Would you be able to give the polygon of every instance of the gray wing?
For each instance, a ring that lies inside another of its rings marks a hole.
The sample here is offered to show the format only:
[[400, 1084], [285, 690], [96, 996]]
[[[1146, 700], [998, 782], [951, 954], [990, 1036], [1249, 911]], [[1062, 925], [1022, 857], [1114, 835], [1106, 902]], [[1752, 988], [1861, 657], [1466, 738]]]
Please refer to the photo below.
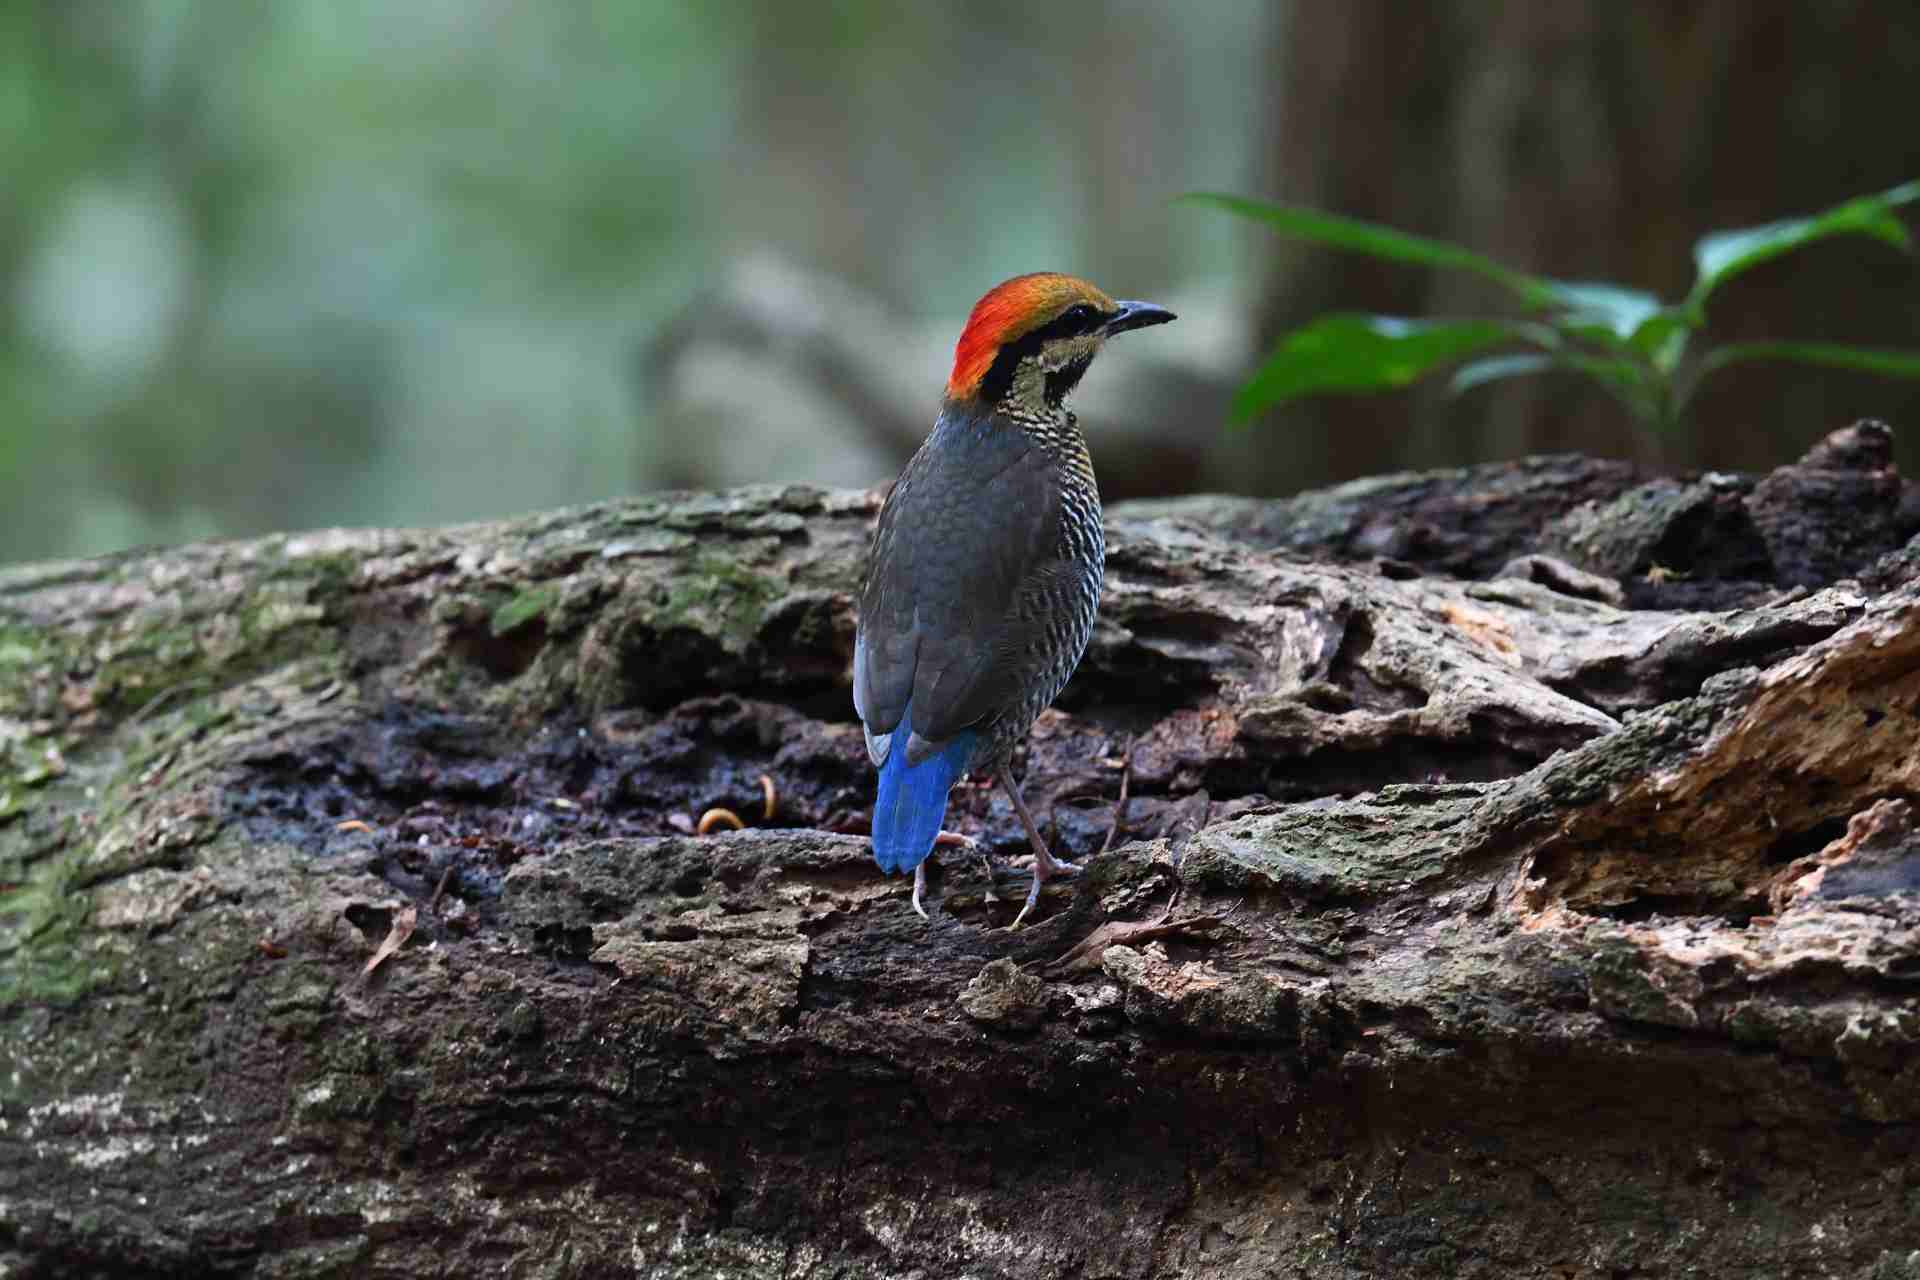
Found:
[[979, 723], [1016, 700], [1035, 665], [1019, 601], [1035, 582], [1060, 574], [1060, 491], [1054, 463], [1011, 424], [942, 423], [908, 465], [882, 509], [861, 602], [855, 649], [854, 697], [874, 763], [883, 763], [893, 746], [891, 736], [911, 698], [915, 719], [908, 760], [917, 762], [954, 734]]

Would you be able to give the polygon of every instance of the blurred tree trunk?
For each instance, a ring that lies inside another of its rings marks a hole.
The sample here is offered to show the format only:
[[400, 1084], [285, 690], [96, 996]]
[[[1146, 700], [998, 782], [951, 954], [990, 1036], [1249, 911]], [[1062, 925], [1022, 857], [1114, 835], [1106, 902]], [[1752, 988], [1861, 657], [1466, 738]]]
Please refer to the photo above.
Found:
[[[1675, 296], [1691, 283], [1691, 243], [1707, 231], [1786, 217], [1897, 183], [1920, 172], [1920, 136], [1910, 128], [1912, 87], [1920, 70], [1920, 21], [1911, 7], [1842, 2], [1816, 6], [1719, 0], [1657, 5], [1396, 5], [1364, 0], [1344, 7], [1294, 5], [1275, 11], [1268, 178], [1262, 194], [1451, 239], [1528, 270], [1573, 279], [1613, 280]], [[1402, 397], [1322, 401], [1274, 414], [1303, 445], [1265, 465], [1280, 488], [1406, 465], [1568, 448], [1687, 465], [1764, 469], [1794, 456], [1826, 430], [1860, 414], [1910, 418], [1920, 399], [1911, 385], [1789, 367], [1755, 366], [1706, 385], [1688, 433], [1665, 441], [1641, 435], [1606, 397], [1560, 378], [1517, 381], [1452, 404], [1434, 387]], [[1790, 337], [1913, 347], [1920, 333], [1920, 275], [1882, 246], [1841, 241], [1760, 269], [1716, 299], [1712, 329], [1717, 340]], [[1258, 322], [1265, 344], [1321, 311], [1336, 308], [1414, 314], [1482, 309], [1499, 300], [1478, 283], [1290, 245], [1274, 257]]]

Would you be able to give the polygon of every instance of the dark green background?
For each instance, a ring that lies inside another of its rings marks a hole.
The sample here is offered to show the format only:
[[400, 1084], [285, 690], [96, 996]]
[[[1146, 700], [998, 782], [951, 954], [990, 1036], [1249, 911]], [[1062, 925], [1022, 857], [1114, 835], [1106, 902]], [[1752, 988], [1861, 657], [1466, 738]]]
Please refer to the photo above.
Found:
[[[1236, 437], [1225, 430], [1224, 397], [1275, 333], [1324, 309], [1461, 310], [1484, 300], [1424, 274], [1290, 248], [1172, 196], [1201, 188], [1301, 201], [1460, 240], [1531, 270], [1683, 291], [1691, 240], [1703, 231], [1806, 211], [1919, 174], [1920, 10], [1889, 4], [1262, 5], [1248, 0], [1041, 5], [523, 3], [512, 0], [286, 0], [271, 4], [15, 0], [0, 20], [0, 562], [334, 523], [414, 524], [474, 518], [676, 484], [756, 478], [884, 483], [913, 439], [897, 422], [853, 450], [834, 438], [778, 444], [800, 392], [779, 376], [728, 413], [726, 467], [689, 455], [676, 389], [688, 365], [658, 358], [745, 262], [786, 263], [803, 293], [873, 310], [883, 321], [848, 338], [859, 377], [924, 388], [929, 421], [951, 339], [974, 296], [1004, 275], [1046, 266], [1183, 307], [1183, 323], [1138, 340], [1132, 373], [1174, 391], [1146, 430], [1095, 444], [1111, 493], [1202, 487], [1277, 493], [1366, 472], [1573, 447], [1677, 466], [1770, 467], [1861, 413], [1892, 420], [1908, 467], [1920, 462], [1916, 388], [1825, 373], [1761, 371], [1709, 388], [1686, 435], [1640, 438], [1606, 399], [1555, 381], [1447, 401], [1432, 393], [1287, 408]], [[1920, 345], [1920, 275], [1897, 253], [1865, 244], [1830, 246], [1756, 273], [1716, 300], [1715, 325], [1726, 334]], [[740, 387], [787, 356], [762, 335], [722, 341]]]

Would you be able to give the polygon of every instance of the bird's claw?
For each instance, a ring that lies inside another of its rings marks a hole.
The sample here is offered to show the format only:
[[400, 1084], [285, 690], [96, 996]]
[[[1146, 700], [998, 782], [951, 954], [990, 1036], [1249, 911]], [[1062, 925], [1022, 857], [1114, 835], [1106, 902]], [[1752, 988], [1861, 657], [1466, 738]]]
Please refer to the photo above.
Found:
[[1049, 879], [1062, 874], [1080, 874], [1084, 869], [1082, 865], [1047, 856], [1044, 860], [1036, 857], [1032, 883], [1022, 908], [1008, 927], [1009, 932], [1018, 930], [1028, 914], [1038, 902], [1043, 884]]
[[[937, 832], [933, 844], [934, 849], [943, 847], [958, 848], [975, 853], [985, 865], [985, 855], [980, 853], [978, 841], [958, 833], [942, 830]], [[911, 901], [913, 910], [924, 919], [931, 920], [922, 902], [927, 882], [927, 861], [923, 861], [915, 866], [913, 891]]]
[[1022, 907], [1008, 927], [1008, 932], [1014, 932], [1020, 929], [1024, 920], [1028, 913], [1037, 903], [1042, 881], [1036, 878]]

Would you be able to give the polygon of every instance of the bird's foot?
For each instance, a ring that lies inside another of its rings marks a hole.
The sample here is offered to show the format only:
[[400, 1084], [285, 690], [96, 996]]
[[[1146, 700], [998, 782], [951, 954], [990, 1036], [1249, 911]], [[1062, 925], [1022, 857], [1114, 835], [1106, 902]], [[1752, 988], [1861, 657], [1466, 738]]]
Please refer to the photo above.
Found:
[[1008, 768], [1003, 763], [999, 770], [999, 779], [1005, 789], [1028, 838], [1034, 854], [1033, 882], [1024, 904], [1008, 930], [1017, 930], [1038, 901], [1042, 885], [1048, 878], [1067, 873], [1078, 873], [1081, 869], [1078, 865], [1054, 859]]
[[1084, 864], [1067, 861], [1049, 856], [1047, 860], [1048, 869], [1047, 873], [1048, 877], [1064, 874], [1081, 874], [1085, 869]]
[[1021, 909], [1009, 927], [1009, 931], [1017, 930], [1037, 903], [1045, 881], [1062, 875], [1080, 874], [1084, 868], [1079, 864], [1058, 859], [1043, 850], [1037, 850], [1034, 863], [1033, 878], [1029, 892]]
[[[914, 911], [924, 919], [930, 919], [923, 905], [923, 897], [926, 886], [926, 871], [927, 863], [923, 860], [915, 869], [911, 904]], [[978, 843], [968, 836], [943, 830], [936, 834], [933, 844], [934, 848], [953, 847], [978, 852]]]
[[973, 854], [980, 861], [986, 886], [984, 890], [984, 902], [998, 902], [992, 888], [993, 871], [991, 863], [979, 842], [973, 838], [957, 833], [942, 830], [935, 836], [934, 847], [956, 847]]

